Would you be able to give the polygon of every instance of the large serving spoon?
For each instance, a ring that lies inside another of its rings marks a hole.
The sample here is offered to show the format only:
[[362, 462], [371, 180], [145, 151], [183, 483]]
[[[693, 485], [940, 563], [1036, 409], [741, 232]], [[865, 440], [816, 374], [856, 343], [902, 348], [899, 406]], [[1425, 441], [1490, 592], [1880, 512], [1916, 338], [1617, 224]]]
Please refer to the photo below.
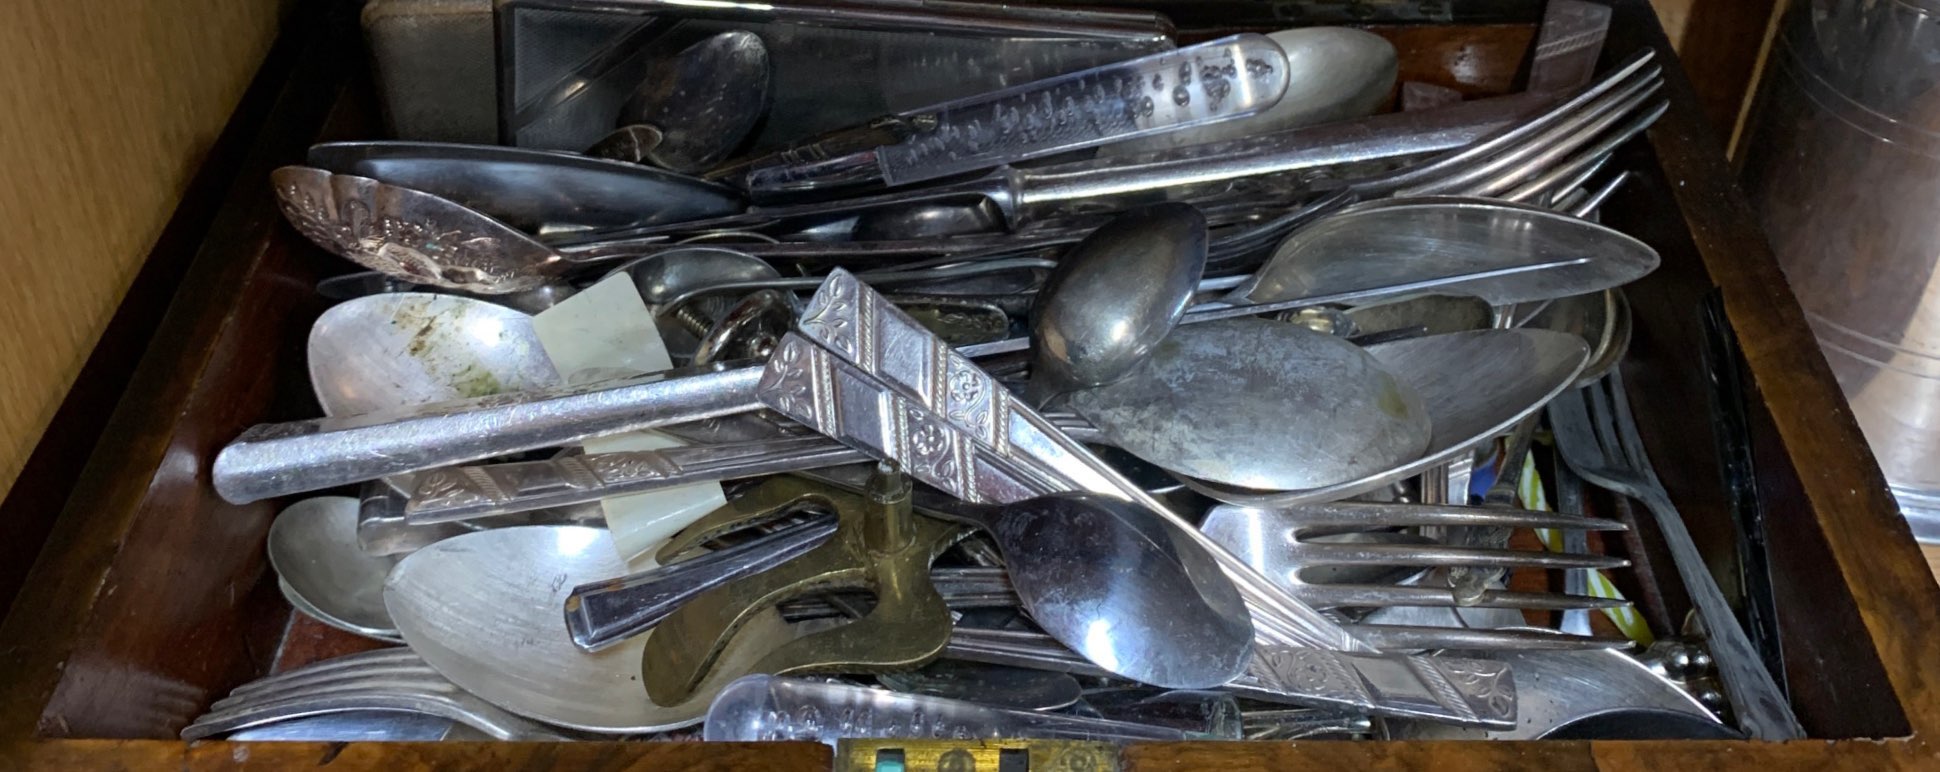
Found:
[[1290, 74], [1288, 88], [1277, 104], [1251, 116], [1103, 146], [1100, 155], [1134, 155], [1199, 144], [1240, 139], [1317, 124], [1362, 118], [1382, 107], [1394, 89], [1398, 71], [1398, 59], [1394, 46], [1382, 37], [1363, 30], [1343, 27], [1311, 27], [1278, 31], [1267, 35], [1286, 55]]
[[[559, 610], [574, 586], [628, 573], [604, 529], [575, 526], [525, 526], [464, 534], [426, 547], [401, 561], [385, 583], [384, 602], [405, 641], [432, 667], [465, 690], [514, 713], [543, 722], [598, 733], [627, 734], [665, 731], [699, 722], [711, 700], [730, 678], [711, 678], [687, 701], [672, 707], [655, 706], [641, 687], [641, 657], [649, 633], [591, 655], [577, 648], [562, 623]], [[792, 634], [776, 613], [756, 615], [721, 657], [736, 666], [718, 669], [721, 674], [745, 673], [753, 660]], [[636, 569], [651, 563], [635, 561]]]
[[1476, 330], [1395, 341], [1369, 346], [1366, 351], [1399, 379], [1415, 386], [1429, 415], [1433, 435], [1421, 455], [1357, 477], [1305, 489], [1276, 491], [1240, 487], [1184, 477], [1180, 480], [1198, 492], [1226, 502], [1243, 506], [1270, 507], [1339, 500], [1371, 491], [1444, 463], [1503, 434], [1573, 384], [1588, 359], [1588, 349], [1580, 337], [1552, 330]]
[[1143, 361], [1177, 324], [1190, 302], [1204, 270], [1209, 243], [1205, 218], [1190, 205], [1171, 203], [1137, 209], [1112, 219], [1064, 255], [1052, 272], [1031, 311], [1032, 371], [1023, 397], [1040, 408], [1060, 395], [1117, 381]]
[[308, 367], [313, 388], [326, 415], [340, 416], [552, 386], [561, 381], [540, 345], [530, 315], [483, 300], [429, 293], [388, 293], [352, 299], [327, 309], [312, 327], [308, 341]]
[[745, 142], [768, 108], [771, 60], [760, 37], [741, 29], [716, 34], [683, 50], [644, 79], [620, 110], [620, 123], [625, 127], [650, 127], [658, 132], [658, 141], [640, 151], [641, 161], [684, 174], [701, 172], [725, 160]]
[[[393, 185], [423, 191], [455, 202], [528, 233], [545, 234], [640, 227], [725, 215], [741, 210], [740, 195], [723, 186], [645, 166], [567, 153], [487, 145], [394, 141], [323, 143], [309, 149], [307, 165], [330, 172], [374, 179]], [[372, 209], [369, 216], [380, 217], [385, 213]], [[283, 183], [276, 184], [281, 197]]]
[[1653, 271], [1661, 261], [1655, 250], [1635, 238], [1604, 226], [1547, 209], [1489, 199], [1450, 197], [1421, 197], [1371, 201], [1345, 208], [1293, 234], [1277, 248], [1267, 264], [1226, 298], [1233, 302], [1262, 303], [1312, 294], [1320, 287], [1328, 291], [1392, 284], [1399, 279], [1446, 273], [1456, 273], [1571, 258], [1591, 258], [1564, 268], [1455, 282], [1436, 291], [1474, 295], [1498, 306], [1546, 300], [1624, 285]]
[[1311, 488], [1365, 475], [1418, 458], [1432, 437], [1431, 415], [1413, 384], [1391, 373], [1381, 362], [1353, 343], [1300, 326], [1259, 319], [1229, 319], [1179, 327], [1121, 380], [1072, 393], [1070, 407], [1091, 422], [1111, 443], [1172, 472], [1231, 485], [1269, 490]]

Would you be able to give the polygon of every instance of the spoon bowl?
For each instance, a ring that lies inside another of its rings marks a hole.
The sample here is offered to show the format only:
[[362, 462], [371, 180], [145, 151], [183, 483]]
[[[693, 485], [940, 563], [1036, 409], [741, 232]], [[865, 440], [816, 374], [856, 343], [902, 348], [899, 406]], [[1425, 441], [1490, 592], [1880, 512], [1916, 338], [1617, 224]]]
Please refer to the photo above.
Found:
[[1265, 491], [1182, 477], [1186, 486], [1215, 499], [1242, 506], [1271, 507], [1338, 500], [1365, 493], [1446, 462], [1508, 432], [1514, 425], [1572, 386], [1588, 358], [1588, 349], [1580, 337], [1555, 331], [1522, 329], [1470, 331], [1375, 344], [1365, 349], [1390, 372], [1417, 389], [1430, 419], [1433, 434], [1420, 456], [1360, 476], [1300, 490]]
[[589, 231], [642, 227], [724, 215], [741, 210], [740, 194], [726, 187], [647, 166], [569, 153], [499, 146], [433, 142], [371, 141], [318, 144], [309, 149], [307, 164], [328, 172], [369, 178], [438, 196], [531, 234], [574, 234]]
[[[384, 602], [405, 641], [433, 668], [462, 688], [513, 713], [544, 722], [595, 733], [628, 734], [664, 731], [698, 723], [713, 697], [731, 678], [711, 678], [688, 700], [672, 707], [655, 706], [642, 688], [642, 658], [649, 632], [590, 655], [577, 648], [562, 622], [560, 610], [575, 586], [629, 574], [605, 529], [564, 525], [518, 527], [468, 533], [429, 546], [401, 560], [384, 585]], [[757, 615], [722, 657], [738, 665], [717, 671], [724, 676], [747, 671], [755, 657], [772, 648], [777, 637], [790, 635], [776, 612]], [[651, 566], [650, 561], [635, 561], [636, 570]]]
[[529, 315], [486, 301], [442, 294], [388, 293], [353, 299], [329, 308], [312, 327], [307, 347], [311, 382], [326, 415], [350, 415], [556, 385], [560, 380], [539, 342]]
[[1130, 211], [1108, 222], [1067, 252], [1050, 275], [1031, 313], [1032, 367], [1024, 398], [1038, 407], [1070, 391], [1107, 384], [1124, 377], [1146, 359], [1176, 326], [1190, 302], [1204, 270], [1209, 243], [1205, 218], [1190, 205], [1171, 203]]
[[271, 174], [281, 213], [299, 232], [318, 246], [374, 271], [413, 282], [478, 294], [501, 294], [539, 288], [562, 267], [563, 256], [511, 226], [452, 201], [414, 189], [387, 184], [368, 177], [332, 173], [315, 167], [283, 166]]
[[357, 536], [358, 499], [332, 496], [304, 499], [281, 511], [272, 523], [267, 540], [267, 557], [279, 577], [280, 587], [293, 606], [323, 623], [358, 635], [394, 642], [401, 639], [383, 603], [383, 583], [396, 561], [392, 558], [369, 555], [359, 548]]
[[1180, 534], [1156, 513], [1130, 502], [1098, 495], [1066, 493], [990, 507], [917, 498], [918, 511], [962, 520], [986, 529], [1003, 556], [1015, 591], [1035, 622], [1049, 634], [1104, 669], [1132, 680], [1167, 688], [1213, 688], [1238, 676], [1252, 656], [1253, 623], [1237, 589], [1206, 548]]
[[688, 47], [642, 82], [620, 111], [622, 125], [645, 125], [659, 129], [659, 141], [643, 148], [642, 157], [654, 165], [684, 174], [699, 173], [724, 161], [745, 142], [768, 109], [770, 69], [768, 51], [761, 38], [747, 31], [737, 30], [717, 34]]
[[1429, 445], [1435, 427], [1417, 385], [1390, 372], [1390, 367], [1348, 341], [1294, 325], [1249, 317], [1182, 326], [1153, 351], [1150, 358], [1121, 381], [1072, 394], [1068, 402], [1113, 444], [1174, 473], [1235, 486], [1273, 490], [1311, 488], [1359, 477], [1415, 460]]
[[1317, 294], [1389, 286], [1427, 275], [1452, 275], [1588, 257], [1583, 263], [1456, 282], [1436, 288], [1438, 292], [1473, 295], [1499, 306], [1591, 293], [1629, 283], [1653, 271], [1661, 261], [1655, 251], [1641, 241], [1607, 227], [1545, 209], [1489, 199], [1450, 197], [1422, 197], [1371, 201], [1340, 210], [1287, 237], [1255, 276], [1228, 296], [1229, 302], [1265, 303]]

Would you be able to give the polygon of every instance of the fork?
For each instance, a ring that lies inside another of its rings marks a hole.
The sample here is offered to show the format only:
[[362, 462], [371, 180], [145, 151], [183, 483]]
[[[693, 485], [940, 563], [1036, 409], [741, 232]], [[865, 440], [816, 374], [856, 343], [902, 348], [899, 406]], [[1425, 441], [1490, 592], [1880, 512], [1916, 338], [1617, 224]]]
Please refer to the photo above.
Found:
[[[1556, 553], [1482, 546], [1441, 544], [1420, 536], [1420, 544], [1392, 543], [1412, 533], [1392, 533], [1393, 529], [1431, 528], [1549, 528], [1561, 530], [1623, 530], [1622, 523], [1512, 508], [1354, 502], [1335, 502], [1266, 509], [1219, 505], [1209, 510], [1201, 530], [1310, 604], [1320, 609], [1415, 607], [1563, 610], [1604, 608], [1625, 605], [1623, 601], [1580, 595], [1485, 588], [1459, 593], [1456, 588], [1398, 584], [1421, 569], [1444, 568], [1614, 569], [1630, 565], [1623, 558], [1583, 553]], [[1610, 642], [1580, 636], [1558, 636], [1591, 647], [1608, 647]], [[1368, 569], [1403, 569], [1402, 576], [1384, 575]], [[1448, 630], [1446, 634], [1472, 637], [1482, 631]], [[1364, 543], [1327, 542], [1347, 535]]]
[[1776, 741], [1803, 737], [1803, 728], [1730, 607], [1648, 459], [1624, 389], [1619, 367], [1599, 381], [1559, 396], [1547, 407], [1557, 448], [1565, 463], [1585, 481], [1644, 503], [1663, 535], [1678, 573], [1704, 625], [1725, 693], [1743, 729], [1754, 738]]
[[380, 710], [424, 714], [456, 721], [500, 740], [562, 740], [570, 738], [552, 729], [507, 712], [455, 686], [407, 648], [389, 648], [335, 658], [242, 684], [180, 732], [183, 739], [192, 741], [298, 718], [354, 711]]

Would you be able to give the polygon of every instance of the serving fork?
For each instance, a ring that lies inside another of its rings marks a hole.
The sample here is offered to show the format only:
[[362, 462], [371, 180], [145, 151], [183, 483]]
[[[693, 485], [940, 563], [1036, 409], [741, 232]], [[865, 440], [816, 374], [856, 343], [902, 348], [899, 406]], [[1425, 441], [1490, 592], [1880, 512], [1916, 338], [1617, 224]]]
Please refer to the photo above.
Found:
[[1587, 482], [1643, 502], [1664, 537], [1678, 573], [1708, 633], [1707, 642], [1716, 661], [1726, 695], [1742, 728], [1755, 738], [1767, 740], [1795, 739], [1804, 736], [1802, 726], [1733, 612], [1648, 459], [1624, 389], [1620, 367], [1597, 382], [1566, 392], [1547, 407], [1557, 448], [1565, 463]]

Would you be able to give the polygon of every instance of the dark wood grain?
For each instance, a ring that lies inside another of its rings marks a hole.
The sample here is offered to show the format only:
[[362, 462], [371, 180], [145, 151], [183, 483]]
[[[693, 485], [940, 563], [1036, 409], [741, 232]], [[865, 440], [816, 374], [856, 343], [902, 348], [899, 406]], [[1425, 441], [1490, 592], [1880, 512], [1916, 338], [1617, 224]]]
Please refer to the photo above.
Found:
[[1454, 89], [1469, 97], [1502, 94], [1513, 90], [1522, 63], [1538, 28], [1532, 24], [1465, 25], [1454, 27], [1420, 26], [1376, 26], [1368, 29], [1388, 39], [1397, 51], [1399, 80], [1423, 82]]
[[[166, 739], [216, 695], [269, 670], [280, 639], [286, 665], [344, 650], [344, 642], [290, 620], [264, 571], [259, 542], [273, 506], [229, 507], [207, 490], [207, 460], [245, 424], [311, 412], [295, 344], [319, 308], [308, 287], [319, 271], [342, 269], [280, 225], [260, 182], [270, 166], [295, 158], [309, 138], [368, 118], [354, 97], [343, 102], [344, 62], [359, 59], [349, 27], [316, 27], [304, 65], [292, 74], [263, 140], [254, 148], [107, 430], [0, 635], [0, 769], [182, 768], [195, 770], [319, 766], [357, 770], [492, 769], [827, 769], [830, 757], [824, 746], [621, 743], [366, 744], [184, 743]], [[1120, 758], [1131, 769], [1495, 769], [1513, 767], [1567, 770], [1932, 768], [1940, 711], [1933, 681], [1940, 672], [1940, 596], [1894, 507], [1822, 359], [1705, 127], [1689, 83], [1667, 66], [1670, 111], [1642, 146], [1618, 161], [1649, 178], [1611, 202], [1610, 215], [1663, 251], [1666, 267], [1631, 295], [1639, 324], [1632, 393], [1651, 453], [1698, 538], [1716, 555], [1728, 528], [1698, 373], [1694, 300], [1716, 283], [1744, 349], [1749, 386], [1763, 401], [1750, 412], [1760, 489], [1769, 501], [1789, 671], [1807, 726], [1820, 736], [1885, 738], [1784, 743], [1225, 743], [1132, 745]], [[1492, 30], [1407, 31], [1409, 69], [1453, 62], [1448, 52], [1490, 50], [1519, 26]], [[1669, 50], [1643, 0], [1619, 0], [1610, 45], [1612, 57], [1646, 46]], [[1485, 73], [1446, 76], [1479, 92], [1507, 89], [1520, 58], [1503, 47]]]
[[[354, 16], [341, 4], [314, 3], [291, 24], [300, 52], [260, 138], [248, 154], [157, 333], [49, 538], [43, 555], [0, 630], [0, 680], [10, 695], [0, 706], [0, 736], [61, 735], [165, 738], [207, 704], [210, 695], [266, 668], [279, 630], [263, 621], [284, 611], [265, 582], [261, 540], [272, 506], [231, 507], [218, 501], [206, 483], [206, 460], [241, 428], [276, 412], [274, 384], [300, 380], [302, 328], [322, 307], [304, 284], [320, 263], [312, 254], [290, 259], [291, 241], [270, 238], [282, 225], [262, 182], [271, 168], [298, 158], [334, 103], [349, 71], [340, 64], [354, 45]], [[264, 273], [262, 264], [281, 260], [290, 269]]]
[[188, 269], [191, 258], [208, 231], [245, 156], [259, 134], [299, 52], [296, 38], [280, 37], [268, 55], [182, 195], [181, 201], [142, 263], [121, 302], [11, 486], [0, 500], [0, 614], [9, 606], [104, 429], [110, 412], [101, 408], [119, 399]]
[[332, 658], [384, 648], [393, 645], [347, 632], [331, 627], [300, 613], [292, 613], [284, 630], [274, 663], [270, 666], [270, 672], [283, 672]]
[[1678, 53], [1713, 137], [1721, 150], [1726, 147], [1743, 108], [1746, 95], [1763, 60], [1767, 28], [1780, 4], [1779, 0], [1703, 0], [1686, 3], [1686, 21], [1678, 47]]

